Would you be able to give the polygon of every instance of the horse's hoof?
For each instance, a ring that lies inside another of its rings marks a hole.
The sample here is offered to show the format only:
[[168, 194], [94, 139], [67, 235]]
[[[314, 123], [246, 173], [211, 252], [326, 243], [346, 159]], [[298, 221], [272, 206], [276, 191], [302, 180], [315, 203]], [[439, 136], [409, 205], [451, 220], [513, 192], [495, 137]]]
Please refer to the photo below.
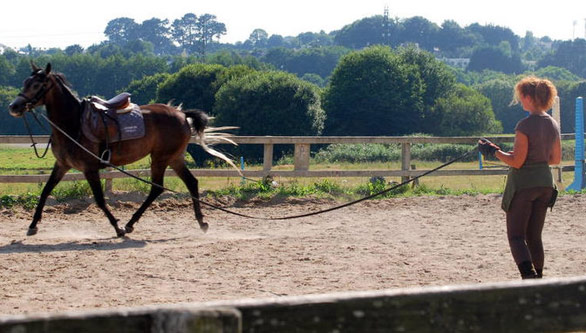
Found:
[[27, 232], [27, 236], [31, 236], [37, 234], [38, 230], [38, 227], [33, 227], [35, 228], [29, 228]]
[[205, 234], [208, 231], [209, 227], [208, 223], [200, 223], [200, 228]]
[[133, 227], [127, 225], [127, 226], [124, 227], [124, 232], [125, 230], [126, 234], [132, 233], [134, 229]]
[[119, 228], [119, 229], [116, 230], [117, 236], [117, 237], [121, 237], [125, 236], [126, 232], [124, 229]]

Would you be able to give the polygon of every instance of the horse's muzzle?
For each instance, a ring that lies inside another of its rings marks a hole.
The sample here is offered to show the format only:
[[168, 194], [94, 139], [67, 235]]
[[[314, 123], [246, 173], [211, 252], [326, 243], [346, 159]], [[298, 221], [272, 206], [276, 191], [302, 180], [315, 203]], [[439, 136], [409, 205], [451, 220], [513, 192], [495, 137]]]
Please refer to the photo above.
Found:
[[23, 98], [19, 96], [18, 95], [13, 102], [9, 104], [9, 113], [14, 117], [22, 117], [24, 113], [28, 110], [27, 105], [27, 101]]

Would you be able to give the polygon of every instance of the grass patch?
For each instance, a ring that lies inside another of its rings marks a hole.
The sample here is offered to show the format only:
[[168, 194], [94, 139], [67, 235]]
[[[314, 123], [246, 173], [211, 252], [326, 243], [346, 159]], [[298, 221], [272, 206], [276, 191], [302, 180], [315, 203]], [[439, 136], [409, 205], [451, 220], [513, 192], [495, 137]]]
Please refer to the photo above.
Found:
[[[249, 200], [254, 198], [295, 197], [304, 197], [308, 196], [341, 200], [353, 200], [380, 192], [402, 181], [399, 177], [385, 179], [381, 177], [370, 179], [366, 177], [300, 178], [282, 178], [245, 181], [238, 177], [207, 177], [198, 179], [201, 196], [232, 196], [241, 200]], [[369, 144], [371, 145], [331, 145], [317, 153], [311, 160], [310, 170], [397, 170], [401, 168], [399, 145]], [[502, 192], [505, 184], [505, 175], [485, 176], [430, 176], [419, 178], [417, 186], [407, 185], [392, 190], [376, 198], [385, 198], [399, 196], [485, 194]], [[0, 159], [11, 162], [0, 165], [0, 174], [48, 174], [54, 163], [54, 157], [49, 153], [45, 159], [37, 159], [30, 148], [10, 148], [0, 147]], [[471, 145], [432, 145], [426, 144], [412, 146], [412, 163], [420, 170], [427, 170], [435, 168], [446, 160], [470, 151]], [[0, 185], [0, 206], [9, 208], [17, 205], [30, 208], [35, 206], [44, 184], [21, 184], [8, 183]], [[58, 201], [91, 196], [92, 192], [86, 181], [60, 182], [51, 195]], [[139, 191], [146, 194], [150, 191], [151, 185], [132, 178], [113, 179], [113, 190], [125, 192]], [[165, 177], [165, 187], [181, 193], [179, 197], [188, 197], [188, 190], [178, 177]], [[478, 162], [472, 155], [470, 160], [452, 164], [444, 169], [478, 169]], [[286, 156], [274, 165], [274, 170], [293, 170], [293, 156]], [[145, 158], [124, 168], [127, 170], [150, 168], [150, 157]], [[564, 172], [564, 186], [569, 185], [573, 179], [573, 172]], [[497, 161], [488, 161], [486, 167], [506, 167]], [[566, 164], [571, 164], [573, 156], [566, 158], [566, 147], [568, 143], [564, 140], [564, 153]], [[246, 170], [260, 170], [262, 165], [246, 165]]]

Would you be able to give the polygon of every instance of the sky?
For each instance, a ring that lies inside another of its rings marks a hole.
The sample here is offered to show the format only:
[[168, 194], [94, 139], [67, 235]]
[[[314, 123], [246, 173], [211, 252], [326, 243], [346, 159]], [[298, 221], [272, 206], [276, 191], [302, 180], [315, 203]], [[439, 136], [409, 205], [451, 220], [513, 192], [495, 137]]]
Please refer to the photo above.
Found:
[[99, 43], [106, 39], [103, 32], [109, 21], [116, 18], [129, 17], [138, 23], [151, 18], [167, 19], [171, 22], [187, 13], [216, 15], [216, 20], [226, 25], [227, 34], [221, 37], [220, 42], [231, 43], [247, 40], [254, 29], [263, 29], [270, 35], [295, 36], [301, 33], [340, 30], [343, 26], [363, 18], [383, 14], [385, 6], [389, 8], [389, 17], [403, 19], [415, 16], [421, 16], [439, 25], [446, 20], [454, 20], [463, 27], [473, 23], [497, 25], [510, 28], [514, 33], [522, 37], [530, 30], [536, 37], [548, 36], [554, 39], [567, 40], [586, 37], [586, 0], [561, 0], [557, 1], [531, 0], [361, 0], [357, 1], [339, 0], [144, 0], [103, 0], [90, 2], [83, 0], [8, 0], [0, 4], [0, 44], [15, 48], [31, 45], [38, 48], [65, 47], [75, 44], [85, 47]]

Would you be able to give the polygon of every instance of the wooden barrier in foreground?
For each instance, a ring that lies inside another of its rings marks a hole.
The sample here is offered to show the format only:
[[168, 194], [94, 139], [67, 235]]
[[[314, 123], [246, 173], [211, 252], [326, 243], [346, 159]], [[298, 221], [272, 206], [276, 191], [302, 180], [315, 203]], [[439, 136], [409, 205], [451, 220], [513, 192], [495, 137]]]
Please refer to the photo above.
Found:
[[50, 316], [0, 316], [0, 333], [27, 332], [179, 332], [409, 332], [572, 332], [586, 330], [586, 277], [520, 281], [474, 285], [433, 287], [286, 297], [267, 299], [198, 303], [187, 305], [166, 305], [124, 310], [96, 311]]

